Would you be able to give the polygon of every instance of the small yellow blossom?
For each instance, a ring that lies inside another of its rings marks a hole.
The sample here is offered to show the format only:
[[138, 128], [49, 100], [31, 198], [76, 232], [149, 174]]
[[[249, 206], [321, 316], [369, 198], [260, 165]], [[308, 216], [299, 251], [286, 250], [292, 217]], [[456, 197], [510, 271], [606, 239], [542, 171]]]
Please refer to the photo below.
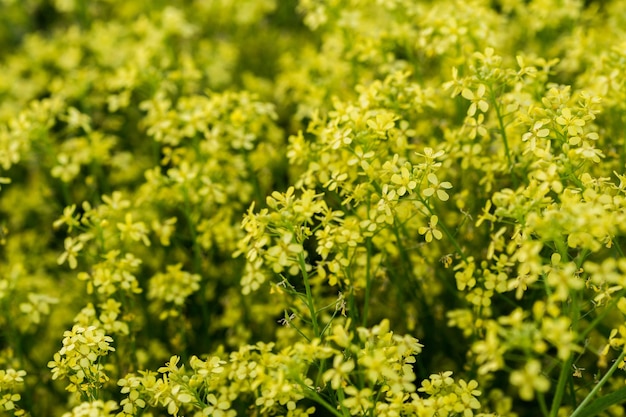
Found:
[[476, 90], [474, 92], [468, 88], [465, 88], [460, 92], [463, 97], [471, 102], [471, 104], [468, 110], [467, 115], [471, 117], [475, 115], [478, 109], [479, 110], [484, 113], [488, 111], [489, 107], [488, 103], [484, 98], [486, 90], [485, 84], [479, 84]]
[[530, 360], [525, 365], [523, 369], [513, 371], [510, 376], [510, 380], [513, 385], [518, 387], [520, 398], [526, 401], [531, 401], [534, 397], [536, 392], [544, 393], [550, 388], [550, 381], [541, 373], [541, 365], [539, 361], [535, 360]]
[[394, 184], [399, 185], [397, 192], [399, 196], [403, 196], [404, 194], [411, 193], [417, 186], [417, 181], [411, 178], [411, 175], [407, 167], [403, 166], [400, 170], [400, 174], [392, 174], [391, 180]]
[[429, 226], [423, 226], [418, 229], [419, 234], [424, 235], [426, 242], [430, 242], [433, 240], [433, 236], [437, 240], [441, 240], [443, 236], [442, 232], [436, 228], [438, 221], [438, 216], [434, 215], [430, 217]]
[[60, 266], [67, 261], [71, 269], [75, 269], [77, 266], [77, 259], [78, 253], [82, 250], [84, 246], [82, 242], [76, 239], [71, 237], [67, 237], [64, 242], [65, 251], [57, 258], [57, 262]]
[[423, 193], [427, 198], [435, 194], [442, 201], [446, 201], [449, 199], [449, 195], [445, 190], [453, 188], [451, 182], [440, 182], [437, 176], [433, 173], [429, 173], [427, 177], [430, 186], [423, 191]]

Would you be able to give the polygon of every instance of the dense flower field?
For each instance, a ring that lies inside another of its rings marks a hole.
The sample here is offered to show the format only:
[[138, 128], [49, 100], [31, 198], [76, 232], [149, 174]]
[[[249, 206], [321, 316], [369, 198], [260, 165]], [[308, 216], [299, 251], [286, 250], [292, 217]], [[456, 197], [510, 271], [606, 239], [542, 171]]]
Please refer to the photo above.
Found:
[[626, 8], [621, 0], [195, 0], [0, 0], [0, 414], [19, 416], [337, 416], [588, 417], [625, 415], [620, 403], [626, 398]]

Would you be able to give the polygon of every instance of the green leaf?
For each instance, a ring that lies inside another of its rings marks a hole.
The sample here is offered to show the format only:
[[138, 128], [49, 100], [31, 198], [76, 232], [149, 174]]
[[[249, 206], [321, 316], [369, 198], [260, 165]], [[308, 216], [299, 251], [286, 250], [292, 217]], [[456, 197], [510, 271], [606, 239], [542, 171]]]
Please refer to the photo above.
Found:
[[590, 403], [587, 407], [583, 408], [577, 417], [594, 417], [604, 410], [613, 405], [622, 403], [626, 401], [626, 387], [623, 387], [615, 391], [599, 398]]

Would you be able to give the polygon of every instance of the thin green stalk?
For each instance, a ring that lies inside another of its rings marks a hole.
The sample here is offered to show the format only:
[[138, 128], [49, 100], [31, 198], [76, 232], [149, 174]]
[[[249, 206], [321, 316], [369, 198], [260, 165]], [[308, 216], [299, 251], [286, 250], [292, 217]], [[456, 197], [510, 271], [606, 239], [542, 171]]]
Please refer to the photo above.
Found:
[[363, 309], [362, 326], [367, 327], [368, 316], [369, 312], [369, 308], [371, 293], [371, 261], [372, 251], [371, 238], [367, 238], [366, 241], [367, 254], [366, 265], [366, 279], [365, 296]]
[[67, 183], [61, 180], [61, 188], [64, 206], [69, 206], [73, 200], [70, 195], [70, 193], [69, 188]]
[[[387, 273], [390, 275], [391, 281], [395, 283], [395, 289], [398, 294], [400, 304], [396, 307], [403, 308], [403, 304], [407, 298], [411, 299], [419, 305], [418, 310], [424, 312], [421, 323], [424, 331], [424, 339], [433, 338], [434, 340], [444, 342], [440, 339], [440, 335], [437, 331], [432, 310], [425, 297], [423, 285], [417, 278], [412, 268], [409, 268], [412, 264], [404, 246], [400, 244], [398, 247], [401, 260], [401, 271], [397, 271], [392, 267], [387, 268]], [[391, 228], [396, 238], [397, 242], [401, 242], [402, 240], [397, 226]], [[417, 355], [418, 365], [420, 361], [425, 358], [421, 355]], [[429, 375], [425, 373], [421, 376], [426, 377]]]
[[307, 386], [302, 384], [308, 391], [309, 394], [312, 399], [323, 406], [326, 409], [333, 415], [337, 417], [344, 417], [344, 414], [341, 413], [324, 399], [316, 390]]
[[546, 417], [549, 415], [549, 410], [548, 410], [544, 395], [542, 394], [544, 393], [538, 393], [537, 396], [538, 402], [543, 415]]
[[[193, 260], [193, 272], [197, 274], [201, 274], [202, 266], [202, 251], [198, 241], [191, 213], [191, 207], [189, 199], [189, 195], [187, 189], [184, 187], [182, 188], [184, 200], [184, 214], [187, 222], [190, 235], [192, 240]], [[205, 279], [201, 279], [200, 284], [199, 296], [201, 297], [200, 302], [200, 306], [202, 317], [203, 327], [208, 328], [210, 321], [210, 314], [208, 310], [208, 303], [204, 300], [207, 282]]]
[[[622, 166], [623, 167], [626, 163], [626, 140], [624, 140], [622, 144], [622, 152], [620, 152], [620, 166]], [[626, 138], [626, 123], [623, 124], [623, 129], [622, 138]]]
[[584, 409], [587, 405], [596, 395], [609, 379], [623, 361], [626, 356], [626, 350], [623, 350], [618, 358], [600, 381], [596, 385], [591, 391], [573, 412], [570, 417], [576, 417], [581, 414]]
[[354, 285], [351, 283], [354, 281], [350, 281], [351, 285], [350, 290], [348, 294], [348, 310], [350, 314], [349, 314], [352, 320], [352, 324], [356, 329], [356, 325], [359, 321], [359, 312], [357, 307], [356, 306], [356, 300], [354, 292]]
[[[574, 358], [573, 354], [570, 353], [566, 361], [563, 363], [559, 377], [555, 394], [552, 404], [550, 415], [550, 417], [557, 417], [559, 408], [562, 404], [568, 381], [571, 379], [571, 371]], [[580, 300], [581, 292], [577, 290], [572, 296], [570, 312], [572, 321], [572, 331], [576, 332], [579, 321], [580, 313]]]
[[248, 173], [249, 175], [250, 182], [253, 186], [254, 191], [254, 195], [259, 205], [263, 204], [265, 200], [264, 195], [261, 189], [259, 181], [259, 177], [252, 169], [253, 165], [250, 160], [249, 152], [245, 152], [243, 153], [246, 165], [249, 169]]
[[202, 260], [202, 256], [201, 249], [197, 241], [196, 231], [193, 225], [196, 223], [192, 220], [191, 212], [191, 208], [189, 199], [189, 195], [187, 189], [183, 186], [182, 192], [184, 199], [184, 213], [186, 220], [188, 224], [189, 233], [192, 240], [193, 260], [193, 267], [195, 273], [200, 273], [201, 269]]
[[321, 332], [320, 337], [324, 337], [323, 336], [328, 330], [333, 322], [333, 321], [336, 316], [336, 311], [331, 317], [327, 324], [324, 327]]
[[600, 314], [579, 334], [579, 341], [585, 339], [588, 334], [611, 312], [612, 312], [614, 308], [622, 297], [626, 294], [626, 290], [622, 290], [614, 294], [612, 300]]
[[549, 416], [552, 417], [557, 417], [559, 408], [560, 408], [564, 394], [567, 382], [570, 376], [570, 371], [572, 367], [573, 360], [573, 356], [574, 355], [570, 354], [567, 360], [563, 363], [559, 377], [555, 394], [552, 404]]
[[302, 252], [298, 254], [299, 265], [302, 273], [305, 287], [307, 301], [306, 303], [308, 308], [311, 315], [311, 320], [315, 337], [319, 337], [320, 336], [318, 320], [310, 284], [310, 278], [308, 273], [306, 269], [306, 263], [304, 257], [304, 255]]
[[[568, 378], [568, 385], [570, 396], [570, 400], [572, 408], [576, 407], [576, 389], [575, 384], [573, 378]], [[573, 366], [575, 366], [574, 361], [573, 362]]]
[[495, 94], [491, 85], [489, 85], [490, 96], [492, 105], [495, 110], [505, 150], [506, 157], [511, 171], [511, 175], [514, 187], [517, 187], [518, 183], [515, 175], [513, 169], [514, 167], [508, 142], [504, 120], [504, 118], [501, 112], [500, 106], [499, 106], [495, 97]]
[[350, 417], [350, 413], [349, 412], [343, 404], [345, 397], [344, 393], [343, 388], [339, 387], [338, 392], [338, 397], [341, 409], [344, 417]]
[[[288, 321], [288, 325], [294, 329], [294, 330], [308, 342], [310, 343], [311, 342], [310, 338], [305, 335], [299, 328], [292, 323], [289, 323]], [[287, 320], [287, 317], [285, 317], [285, 320]]]

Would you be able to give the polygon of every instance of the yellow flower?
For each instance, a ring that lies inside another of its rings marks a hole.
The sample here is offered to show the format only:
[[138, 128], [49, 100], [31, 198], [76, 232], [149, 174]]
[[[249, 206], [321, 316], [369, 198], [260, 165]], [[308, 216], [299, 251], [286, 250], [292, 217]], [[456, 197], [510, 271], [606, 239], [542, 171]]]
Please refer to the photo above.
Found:
[[67, 237], [64, 242], [65, 251], [58, 257], [57, 262], [60, 265], [67, 261], [71, 269], [75, 269], [77, 266], [77, 256], [80, 251], [84, 247], [83, 243], [72, 237]]
[[437, 229], [436, 226], [438, 222], [438, 216], [434, 215], [430, 218], [428, 227], [423, 226], [418, 229], [418, 233], [425, 236], [426, 242], [431, 242], [433, 239], [433, 237], [438, 240], [441, 240], [443, 236], [442, 232]]
[[436, 175], [433, 173], [429, 173], [427, 178], [430, 183], [430, 187], [424, 190], [423, 193], [426, 197], [429, 197], [436, 193], [438, 198], [442, 201], [447, 201], [449, 198], [449, 196], [445, 190], [453, 188], [451, 182], [440, 182]]
[[582, 127], [585, 126], [585, 122], [583, 119], [579, 118], [572, 114], [571, 109], [567, 108], [561, 109], [561, 113], [555, 120], [559, 125], [563, 126], [564, 131], [570, 136], [577, 136], [582, 135], [583, 131]]
[[397, 121], [399, 117], [389, 112], [382, 112], [377, 114], [373, 120], [371, 119], [367, 120], [367, 126], [372, 129], [378, 138], [382, 139], [386, 139], [389, 131], [394, 128], [396, 119]]
[[354, 362], [352, 359], [344, 360], [343, 355], [335, 355], [335, 358], [333, 360], [333, 367], [325, 372], [323, 378], [325, 382], [330, 382], [330, 386], [336, 389], [343, 388], [348, 380], [350, 376], [350, 372], [354, 371]]
[[402, 196], [407, 193], [411, 193], [417, 186], [417, 181], [413, 179], [411, 174], [406, 166], [404, 166], [400, 169], [400, 173], [393, 174], [391, 177], [391, 181], [395, 184], [400, 186], [397, 191], [398, 195]]
[[345, 393], [349, 396], [343, 400], [343, 406], [349, 409], [351, 415], [367, 415], [374, 404], [372, 400], [373, 400], [374, 395], [371, 389], [367, 388], [359, 389], [351, 385], [345, 388]]
[[134, 241], [142, 241], [145, 246], [150, 246], [151, 243], [147, 235], [148, 230], [143, 222], [137, 222], [133, 223], [133, 218], [132, 214], [127, 212], [125, 216], [125, 223], [117, 223], [117, 227], [120, 232], [121, 239], [124, 240], [129, 238]]
[[475, 92], [468, 88], [464, 88], [461, 93], [463, 97], [471, 102], [470, 106], [466, 114], [471, 117], [476, 114], [477, 109], [484, 113], [488, 111], [489, 107], [488, 102], [484, 98], [486, 88], [484, 84], [480, 84]]
[[539, 361], [534, 358], [526, 363], [523, 369], [511, 372], [510, 381], [513, 385], [518, 387], [520, 398], [526, 401], [530, 401], [534, 398], [535, 392], [547, 392], [550, 386], [550, 382], [545, 376], [541, 374], [541, 365]]

